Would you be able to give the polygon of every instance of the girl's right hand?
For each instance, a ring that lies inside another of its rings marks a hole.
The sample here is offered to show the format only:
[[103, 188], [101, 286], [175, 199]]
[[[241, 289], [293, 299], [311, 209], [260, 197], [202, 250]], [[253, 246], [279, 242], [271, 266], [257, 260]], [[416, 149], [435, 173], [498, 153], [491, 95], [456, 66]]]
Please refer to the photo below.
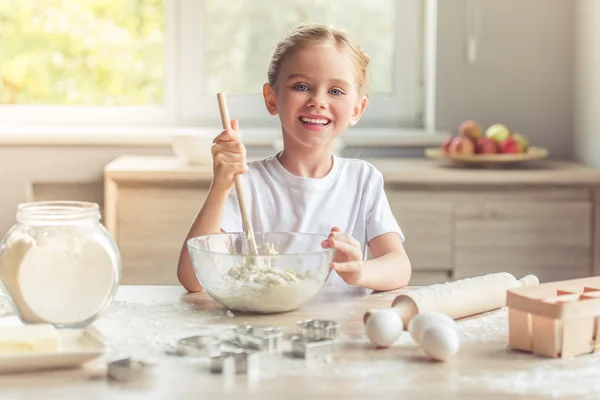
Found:
[[227, 129], [223, 131], [214, 139], [212, 147], [214, 177], [212, 186], [218, 189], [229, 190], [234, 186], [235, 175], [247, 172], [246, 155], [246, 150], [239, 138], [238, 131], [238, 120], [231, 120], [231, 129]]

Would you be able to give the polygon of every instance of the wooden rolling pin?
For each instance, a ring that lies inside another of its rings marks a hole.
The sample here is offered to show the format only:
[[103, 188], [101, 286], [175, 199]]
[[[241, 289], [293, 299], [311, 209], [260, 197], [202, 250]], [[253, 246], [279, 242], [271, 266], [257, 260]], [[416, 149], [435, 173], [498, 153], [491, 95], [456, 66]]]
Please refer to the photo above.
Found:
[[[526, 286], [539, 286], [539, 279], [533, 275], [528, 275], [519, 280], [509, 273], [503, 272], [459, 280], [441, 284], [436, 284], [418, 289], [410, 290], [397, 296], [393, 301], [391, 307], [398, 312], [403, 321], [406, 330], [412, 318], [421, 312], [439, 312], [457, 319], [504, 307], [506, 303], [507, 289]], [[364, 313], [363, 321], [365, 324], [370, 315], [374, 310]]]

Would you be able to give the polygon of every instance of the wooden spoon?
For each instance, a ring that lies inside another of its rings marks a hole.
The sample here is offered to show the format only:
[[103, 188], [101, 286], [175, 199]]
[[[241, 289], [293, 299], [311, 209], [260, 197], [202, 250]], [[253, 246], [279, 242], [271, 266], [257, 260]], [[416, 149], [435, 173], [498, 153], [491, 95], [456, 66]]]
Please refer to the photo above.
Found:
[[[258, 256], [258, 251], [251, 221], [248, 214], [240, 175], [239, 174], [235, 176], [235, 185], [242, 221], [243, 229], [247, 236], [249, 249], [251, 255]], [[222, 93], [218, 93], [217, 95], [223, 129], [231, 129], [231, 126], [228, 109], [225, 95]]]

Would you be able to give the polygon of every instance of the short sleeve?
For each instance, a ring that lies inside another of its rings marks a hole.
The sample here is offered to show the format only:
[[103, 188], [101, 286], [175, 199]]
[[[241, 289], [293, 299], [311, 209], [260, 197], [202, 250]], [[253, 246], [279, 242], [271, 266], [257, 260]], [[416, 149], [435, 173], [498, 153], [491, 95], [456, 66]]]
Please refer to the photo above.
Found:
[[242, 232], [243, 230], [237, 197], [235, 190], [235, 187], [233, 187], [228, 196], [226, 200], [222, 218], [221, 229], [228, 233], [238, 232]]
[[381, 173], [378, 170], [373, 177], [372, 185], [370, 185], [370, 202], [367, 208], [366, 219], [366, 237], [367, 243], [374, 238], [383, 234], [393, 232], [398, 234], [402, 242], [406, 241], [404, 235], [392, 211], [384, 189], [384, 181]]

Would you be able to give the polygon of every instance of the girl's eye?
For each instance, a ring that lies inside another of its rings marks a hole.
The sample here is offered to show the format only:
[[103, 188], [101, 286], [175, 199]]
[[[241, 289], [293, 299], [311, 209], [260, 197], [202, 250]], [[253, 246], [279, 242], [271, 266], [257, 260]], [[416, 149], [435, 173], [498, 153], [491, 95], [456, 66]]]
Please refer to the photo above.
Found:
[[300, 83], [293, 86], [294, 89], [300, 91], [305, 91], [309, 89], [307, 85], [305, 84]]
[[342, 90], [338, 89], [333, 89], [329, 92], [335, 96], [340, 96], [344, 94], [344, 92]]

